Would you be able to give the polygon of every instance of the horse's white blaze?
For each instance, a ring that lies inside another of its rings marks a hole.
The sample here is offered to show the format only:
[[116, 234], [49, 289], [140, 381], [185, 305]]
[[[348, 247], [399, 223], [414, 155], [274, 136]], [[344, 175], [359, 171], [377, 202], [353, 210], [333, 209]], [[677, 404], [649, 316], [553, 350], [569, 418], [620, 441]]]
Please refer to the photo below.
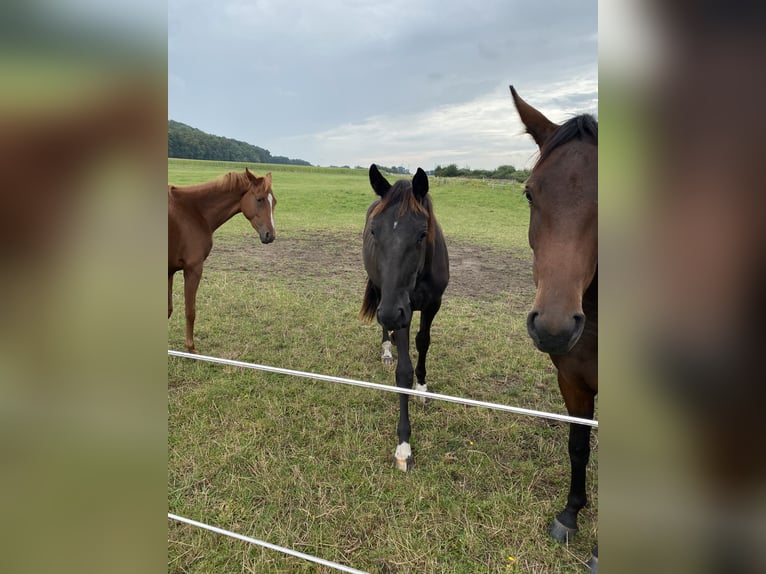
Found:
[[392, 348], [392, 344], [390, 341], [386, 341], [382, 343], [382, 358], [385, 359], [393, 359], [391, 348]]
[[411, 457], [412, 454], [410, 444], [405, 441], [397, 446], [395, 454], [395, 458], [401, 460], [405, 460]]
[[273, 207], [273, 196], [271, 193], [267, 193], [267, 200], [269, 204], [270, 210], [270, 217], [272, 228], [275, 228], [274, 216]]

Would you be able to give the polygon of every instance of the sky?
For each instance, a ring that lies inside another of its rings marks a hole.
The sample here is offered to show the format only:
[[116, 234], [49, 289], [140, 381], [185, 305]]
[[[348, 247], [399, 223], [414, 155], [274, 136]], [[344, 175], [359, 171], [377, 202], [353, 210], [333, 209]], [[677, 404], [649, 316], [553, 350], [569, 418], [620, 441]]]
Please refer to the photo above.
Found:
[[510, 164], [519, 169], [532, 166], [537, 149], [517, 118], [508, 86], [512, 83], [519, 94], [553, 121], [561, 122], [578, 113], [598, 113], [598, 5], [594, 0], [168, 0], [168, 117], [207, 132], [251, 143], [278, 155], [305, 160], [315, 165], [404, 166], [414, 173], [418, 166], [428, 170], [453, 163], [462, 168], [491, 169]]

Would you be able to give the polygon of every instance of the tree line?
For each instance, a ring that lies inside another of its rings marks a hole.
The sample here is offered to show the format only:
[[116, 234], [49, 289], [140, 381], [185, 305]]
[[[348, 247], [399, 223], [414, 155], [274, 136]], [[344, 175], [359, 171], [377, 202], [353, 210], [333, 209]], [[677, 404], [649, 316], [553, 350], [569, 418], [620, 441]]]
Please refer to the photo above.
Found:
[[241, 141], [225, 137], [212, 135], [177, 121], [168, 120], [168, 157], [175, 158], [262, 163], [302, 165], [311, 166], [309, 162], [298, 159], [293, 159], [283, 156], [272, 156], [269, 150]]
[[[211, 134], [177, 121], [168, 120], [168, 157], [174, 158], [259, 163], [285, 164], [311, 166], [309, 162], [299, 159], [293, 159], [283, 156], [273, 156], [269, 150], [241, 141]], [[512, 180], [523, 182], [529, 177], [529, 170], [517, 170], [513, 165], [503, 165], [493, 170], [472, 170], [468, 168], [459, 168], [454, 163], [443, 167], [439, 165], [429, 174], [440, 177], [457, 177]], [[382, 171], [392, 174], [410, 174], [410, 170], [402, 166], [378, 166]], [[355, 169], [367, 169], [357, 165]]]
[[513, 165], [504, 165], [500, 166], [494, 170], [472, 170], [468, 168], [458, 168], [456, 164], [450, 164], [444, 167], [437, 165], [432, 174], [439, 177], [453, 177], [482, 178], [512, 180], [522, 183], [529, 177], [530, 171], [526, 169], [518, 170]]

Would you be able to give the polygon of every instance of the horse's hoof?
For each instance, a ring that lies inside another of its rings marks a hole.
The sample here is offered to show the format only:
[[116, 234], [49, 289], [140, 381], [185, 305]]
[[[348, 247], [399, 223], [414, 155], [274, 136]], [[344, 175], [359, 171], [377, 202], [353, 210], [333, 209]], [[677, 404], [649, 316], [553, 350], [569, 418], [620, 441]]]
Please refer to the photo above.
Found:
[[555, 540], [560, 543], [567, 543], [573, 540], [578, 528], [571, 528], [566, 526], [559, 521], [558, 518], [554, 518], [548, 528], [548, 534]]
[[382, 356], [382, 364], [387, 367], [391, 367], [394, 363], [393, 358], [392, 356]]
[[412, 456], [404, 458], [397, 458], [396, 456], [394, 460], [396, 468], [403, 472], [408, 472], [412, 470], [414, 464]]
[[593, 553], [587, 563], [591, 574], [598, 574], [598, 558], [597, 551], [598, 550], [594, 549]]

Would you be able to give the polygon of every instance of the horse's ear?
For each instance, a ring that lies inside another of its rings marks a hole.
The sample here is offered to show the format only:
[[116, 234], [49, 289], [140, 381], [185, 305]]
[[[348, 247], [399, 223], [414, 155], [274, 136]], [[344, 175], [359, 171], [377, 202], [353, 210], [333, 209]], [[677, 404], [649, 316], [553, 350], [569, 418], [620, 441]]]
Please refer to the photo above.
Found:
[[245, 173], [248, 178], [249, 179], [254, 182], [256, 182], [258, 178], [255, 174], [253, 174], [246, 166], [245, 171]]
[[382, 176], [374, 162], [369, 169], [369, 177], [372, 188], [379, 196], [383, 197], [388, 192], [392, 185]]
[[429, 188], [428, 178], [427, 175], [423, 169], [419, 167], [417, 170], [415, 175], [412, 180], [413, 192], [416, 198], [421, 202], [425, 196], [428, 192]]
[[546, 118], [543, 114], [527, 103], [518, 95], [513, 86], [509, 86], [515, 106], [522, 122], [525, 126], [526, 130], [534, 139], [540, 149], [548, 139], [559, 126]]
[[272, 183], [272, 174], [271, 172], [267, 172], [269, 173], [265, 174], [264, 178], [269, 185]]

